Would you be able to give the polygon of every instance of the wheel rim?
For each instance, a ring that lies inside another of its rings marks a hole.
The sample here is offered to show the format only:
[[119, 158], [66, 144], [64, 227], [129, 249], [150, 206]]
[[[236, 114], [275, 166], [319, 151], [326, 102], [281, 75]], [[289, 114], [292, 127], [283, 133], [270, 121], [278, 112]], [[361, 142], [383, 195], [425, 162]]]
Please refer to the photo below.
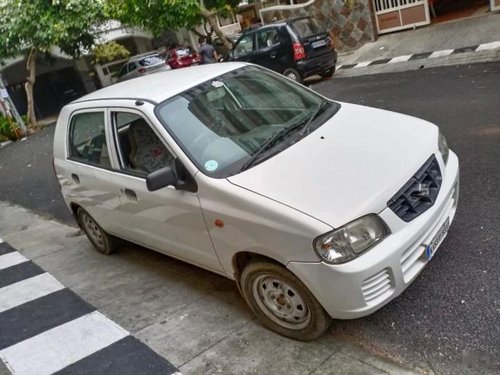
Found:
[[311, 315], [307, 305], [302, 297], [291, 285], [280, 279], [271, 275], [261, 275], [254, 280], [252, 290], [254, 298], [262, 311], [274, 322], [285, 328], [293, 330], [299, 330], [304, 328], [310, 323]]
[[295, 80], [293, 81], [298, 81], [298, 77], [297, 76], [294, 72], [290, 71], [289, 70], [285, 76], [290, 79]]
[[94, 244], [99, 250], [104, 250], [105, 246], [104, 239], [104, 235], [102, 231], [95, 221], [88, 214], [84, 213], [82, 215], [82, 221], [85, 231], [88, 235], [91, 240]]

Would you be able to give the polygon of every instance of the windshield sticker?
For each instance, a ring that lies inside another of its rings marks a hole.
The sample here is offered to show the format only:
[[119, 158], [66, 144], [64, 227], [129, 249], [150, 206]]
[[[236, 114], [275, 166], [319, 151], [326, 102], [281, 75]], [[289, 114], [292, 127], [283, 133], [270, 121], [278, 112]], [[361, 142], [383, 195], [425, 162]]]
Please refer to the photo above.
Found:
[[218, 167], [218, 162], [214, 160], [207, 160], [204, 165], [206, 170], [209, 171], [215, 171]]
[[219, 81], [214, 81], [216, 80], [212, 81], [212, 86], [216, 88], [219, 88], [223, 86], [223, 82]]

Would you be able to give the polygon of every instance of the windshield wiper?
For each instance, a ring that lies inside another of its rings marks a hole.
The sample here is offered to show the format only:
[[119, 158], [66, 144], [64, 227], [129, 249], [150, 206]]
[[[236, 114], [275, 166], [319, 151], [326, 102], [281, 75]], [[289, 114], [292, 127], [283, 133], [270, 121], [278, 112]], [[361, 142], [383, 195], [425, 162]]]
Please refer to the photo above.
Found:
[[303, 126], [299, 133], [301, 137], [309, 133], [309, 129], [313, 121], [317, 116], [324, 105], [328, 103], [329, 102], [323, 101], [322, 100], [312, 112], [308, 120]]
[[264, 143], [254, 155], [241, 167], [240, 172], [247, 169], [254, 164], [261, 154], [265, 151], [269, 149], [273, 146], [282, 138], [293, 131], [302, 126], [302, 123], [298, 123], [288, 127], [282, 129], [276, 133]]
[[240, 171], [246, 170], [255, 163], [261, 154], [275, 145], [277, 141], [278, 141], [286, 135], [294, 131], [299, 128], [303, 128], [299, 131], [300, 136], [304, 136], [308, 130], [312, 122], [316, 117], [320, 111], [324, 104], [329, 102], [323, 101], [318, 104], [316, 108], [314, 109], [306, 122], [301, 121], [289, 127], [283, 129], [278, 132], [273, 136], [267, 140], [253, 156], [241, 167]]

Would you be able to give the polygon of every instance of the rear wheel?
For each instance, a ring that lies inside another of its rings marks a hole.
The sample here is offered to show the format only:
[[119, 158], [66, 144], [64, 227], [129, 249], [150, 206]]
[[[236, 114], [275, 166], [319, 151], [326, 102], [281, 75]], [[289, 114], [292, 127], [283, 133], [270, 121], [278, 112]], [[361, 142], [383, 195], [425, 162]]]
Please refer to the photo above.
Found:
[[306, 341], [314, 340], [323, 334], [329, 327], [331, 319], [316, 299], [296, 276], [281, 266], [266, 262], [252, 262], [244, 268], [241, 278], [241, 285], [244, 297], [251, 309], [261, 322], [266, 327], [280, 334], [297, 340]]
[[326, 78], [331, 78], [333, 75], [335, 71], [335, 68], [331, 68], [326, 70], [321, 73], [320, 74], [321, 77]]
[[288, 68], [290, 69], [286, 69], [283, 73], [284, 76], [290, 79], [299, 83], [302, 83], [302, 79], [303, 81], [301, 74], [296, 70], [292, 68]]
[[119, 245], [119, 239], [106, 233], [94, 219], [83, 208], [79, 208], [77, 212], [78, 222], [90, 241], [98, 252], [107, 255], [111, 254], [116, 251]]

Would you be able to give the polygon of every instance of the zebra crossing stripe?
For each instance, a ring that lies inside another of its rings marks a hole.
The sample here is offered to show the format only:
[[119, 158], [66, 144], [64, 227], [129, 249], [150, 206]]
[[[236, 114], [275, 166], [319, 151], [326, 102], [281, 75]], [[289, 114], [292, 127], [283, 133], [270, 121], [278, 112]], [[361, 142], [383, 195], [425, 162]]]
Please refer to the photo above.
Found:
[[28, 259], [19, 253], [17, 252], [11, 252], [0, 256], [0, 270], [28, 261]]
[[124, 329], [100, 313], [93, 307], [37, 265], [22, 255], [7, 243], [0, 243], [0, 359], [14, 375], [47, 375], [51, 374], [64, 375], [86, 374], [101, 375], [115, 374], [126, 375], [158, 375], [179, 374], [174, 366]]
[[500, 48], [500, 41], [495, 41], [478, 45], [458, 48], [434, 51], [412, 54], [398, 56], [391, 58], [386, 58], [370, 61], [338, 65], [336, 69], [348, 69], [369, 67], [375, 65], [399, 63], [411, 60], [422, 60], [430, 58], [446, 57], [455, 54], [459, 54], [467, 52], [473, 52], [489, 50]]
[[44, 273], [39, 275], [11, 284], [0, 289], [0, 313], [25, 303], [44, 296], [62, 289], [64, 289], [64, 286], [52, 276], [48, 273]]
[[433, 52], [429, 57], [430, 58], [434, 58], [447, 56], [451, 55], [454, 51], [453, 49], [449, 49], [445, 50], [442, 50]]
[[486, 43], [479, 45], [476, 51], [487, 50], [493, 49], [500, 48], [500, 41], [493, 41], [495, 42]]
[[127, 336], [128, 332], [95, 310], [91, 313], [49, 330], [0, 351], [0, 356], [10, 370], [17, 375], [28, 375], [32, 374], [43, 375], [49, 375], [70, 365], [102, 349]]

